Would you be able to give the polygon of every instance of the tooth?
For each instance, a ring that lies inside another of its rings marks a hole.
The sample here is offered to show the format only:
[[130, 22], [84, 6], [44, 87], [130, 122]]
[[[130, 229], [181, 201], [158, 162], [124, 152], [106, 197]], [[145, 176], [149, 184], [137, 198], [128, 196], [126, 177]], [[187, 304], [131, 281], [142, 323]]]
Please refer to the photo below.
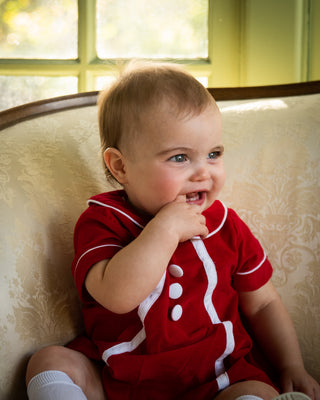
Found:
[[188, 201], [195, 201], [199, 198], [199, 194], [197, 193], [193, 194], [190, 194], [188, 197]]

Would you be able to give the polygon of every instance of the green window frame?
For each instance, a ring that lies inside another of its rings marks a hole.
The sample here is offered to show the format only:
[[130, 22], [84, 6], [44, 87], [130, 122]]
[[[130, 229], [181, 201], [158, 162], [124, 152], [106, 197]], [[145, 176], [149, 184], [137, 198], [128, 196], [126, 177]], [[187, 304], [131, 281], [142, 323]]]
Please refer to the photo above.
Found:
[[[20, 76], [24, 75], [33, 76], [50, 76], [55, 77], [70, 76], [74, 76], [78, 78], [78, 92], [82, 92], [96, 90], [96, 86], [95, 79], [100, 76], [113, 76], [117, 67], [117, 61], [113, 60], [105, 60], [99, 59], [96, 53], [96, 0], [78, 0], [78, 57], [74, 60], [36, 59], [0, 59], [0, 75], [15, 75]], [[209, 78], [212, 71], [212, 67], [209, 54], [208, 60], [180, 60], [170, 59], [170, 61], [175, 61], [185, 65], [188, 70], [196, 76]], [[209, 28], [212, 12], [212, 1], [208, 0], [209, 14]]]
[[[265, 85], [320, 80], [320, 48], [318, 44], [320, 32], [320, 0], [249, 0], [208, 0], [208, 58], [192, 60], [169, 60], [183, 64], [194, 76], [207, 79], [208, 87]], [[74, 60], [5, 59], [0, 59], [0, 75], [33, 76], [50, 76], [54, 77], [73, 76], [78, 78], [78, 92], [96, 90], [95, 79], [100, 76], [114, 76], [115, 70], [119, 67], [114, 60], [102, 60], [97, 57], [95, 48], [96, 32], [95, 20], [96, 0], [78, 0], [78, 58]]]

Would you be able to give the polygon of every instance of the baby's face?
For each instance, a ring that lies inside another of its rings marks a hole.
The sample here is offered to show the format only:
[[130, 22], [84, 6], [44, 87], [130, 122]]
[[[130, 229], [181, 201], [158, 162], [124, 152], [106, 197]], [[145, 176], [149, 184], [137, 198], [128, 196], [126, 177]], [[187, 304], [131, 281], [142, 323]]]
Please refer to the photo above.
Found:
[[223, 186], [225, 179], [225, 173], [222, 156], [223, 153], [221, 119], [220, 113], [217, 107], [211, 106], [200, 114], [182, 119], [174, 116], [168, 112], [150, 116], [143, 127], [143, 131], [139, 134], [130, 148], [123, 154], [126, 160], [127, 181], [124, 187], [131, 202], [138, 209], [149, 214], [154, 215], [165, 205], [176, 200], [178, 196], [183, 196], [186, 202], [199, 205], [202, 211], [206, 209], [215, 201]]

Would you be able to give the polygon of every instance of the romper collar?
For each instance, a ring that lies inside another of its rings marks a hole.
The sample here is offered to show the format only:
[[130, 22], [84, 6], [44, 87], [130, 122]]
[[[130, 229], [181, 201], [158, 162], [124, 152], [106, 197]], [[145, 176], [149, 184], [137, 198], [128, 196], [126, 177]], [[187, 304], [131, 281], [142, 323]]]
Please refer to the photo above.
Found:
[[[128, 202], [126, 194], [123, 189], [104, 193], [91, 197], [88, 201], [89, 206], [94, 204], [109, 208], [121, 214], [131, 221], [136, 225], [142, 229], [150, 221], [151, 217], [144, 214], [140, 213]], [[209, 232], [205, 239], [210, 237], [220, 231], [226, 220], [228, 214], [228, 210], [224, 203], [217, 199], [208, 209], [203, 212], [203, 214], [206, 218], [206, 222]], [[192, 239], [200, 239], [200, 236], [196, 236]]]

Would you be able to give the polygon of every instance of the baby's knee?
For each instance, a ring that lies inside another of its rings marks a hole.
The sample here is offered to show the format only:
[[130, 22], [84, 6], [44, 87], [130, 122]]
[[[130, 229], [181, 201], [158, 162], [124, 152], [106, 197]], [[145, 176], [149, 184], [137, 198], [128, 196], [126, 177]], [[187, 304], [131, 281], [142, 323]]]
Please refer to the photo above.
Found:
[[59, 371], [65, 373], [74, 383], [80, 387], [87, 396], [88, 400], [92, 397], [89, 394], [93, 393], [92, 398], [98, 399], [104, 399], [104, 393], [101, 380], [100, 369], [83, 354], [68, 348], [61, 346], [48, 346], [37, 351], [30, 359], [27, 367], [26, 378], [26, 384], [28, 385], [32, 378], [46, 371]]
[[83, 364], [86, 357], [82, 354], [62, 346], [55, 345], [42, 348], [32, 355], [28, 363], [26, 374], [26, 383], [28, 384], [32, 378], [42, 372], [53, 370], [61, 371], [65, 373], [74, 381], [78, 380], [83, 373]]
[[251, 399], [252, 400], [257, 399], [271, 400], [279, 394], [272, 386], [263, 382], [251, 380], [252, 381], [241, 381], [233, 384], [222, 391], [215, 397], [215, 400], [228, 400], [232, 399], [247, 400]]

